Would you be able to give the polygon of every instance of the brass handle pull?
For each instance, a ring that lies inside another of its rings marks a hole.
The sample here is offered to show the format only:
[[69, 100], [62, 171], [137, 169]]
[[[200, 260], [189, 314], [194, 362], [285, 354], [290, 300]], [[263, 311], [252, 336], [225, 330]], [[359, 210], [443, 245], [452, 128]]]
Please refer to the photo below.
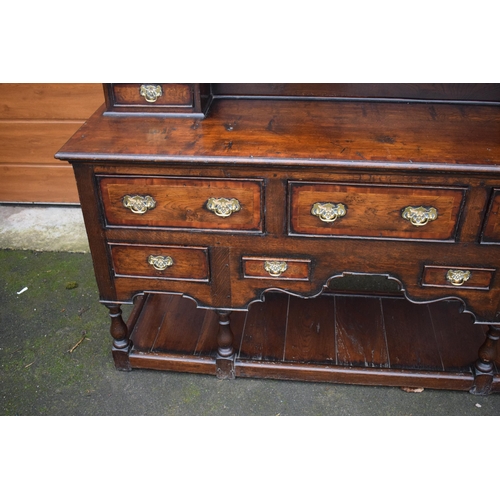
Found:
[[123, 199], [123, 205], [134, 213], [137, 214], [143, 214], [147, 212], [147, 210], [154, 209], [156, 205], [156, 201], [149, 195], [145, 196], [135, 195], [125, 195]]
[[402, 218], [409, 221], [416, 226], [424, 226], [429, 222], [437, 219], [438, 215], [437, 209], [433, 207], [422, 207], [424, 206], [416, 207], [409, 206], [403, 209]]
[[322, 203], [318, 202], [313, 205], [311, 209], [311, 214], [318, 217], [322, 222], [332, 223], [336, 221], [337, 219], [346, 215], [347, 211], [346, 207], [341, 203], [336, 204], [330, 203]]
[[233, 214], [233, 213], [241, 210], [241, 206], [238, 200], [234, 198], [230, 199], [222, 198], [209, 198], [207, 201], [206, 206], [208, 209], [220, 217], [227, 217]]
[[455, 286], [460, 286], [470, 279], [472, 273], [468, 270], [449, 270], [446, 275], [446, 280]]
[[265, 271], [269, 273], [272, 277], [278, 277], [286, 271], [288, 267], [286, 262], [282, 261], [265, 261], [264, 266]]
[[160, 85], [141, 85], [140, 90], [140, 94], [147, 102], [152, 103], [156, 102], [158, 98], [162, 96], [162, 89]]
[[169, 256], [154, 255], [150, 255], [148, 258], [148, 263], [153, 266], [156, 270], [162, 271], [166, 269], [174, 264], [173, 259]]

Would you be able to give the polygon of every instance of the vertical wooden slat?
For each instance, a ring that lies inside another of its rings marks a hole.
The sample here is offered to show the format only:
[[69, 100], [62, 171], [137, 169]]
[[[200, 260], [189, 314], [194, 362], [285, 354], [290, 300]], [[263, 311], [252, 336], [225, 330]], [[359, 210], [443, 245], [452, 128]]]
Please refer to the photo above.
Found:
[[206, 311], [196, 308], [196, 304], [192, 301], [181, 296], [172, 296], [167, 307], [163, 306], [165, 310], [165, 315], [156, 341], [152, 350], [159, 352], [166, 352], [178, 354], [192, 355], [196, 347], [198, 341], [199, 333], [203, 324]]
[[373, 367], [389, 367], [389, 359], [380, 299], [376, 298], [355, 297], [349, 296], [335, 296], [337, 363], [341, 365]]
[[444, 370], [435, 336], [431, 317], [425, 305], [417, 306], [404, 299], [383, 299], [382, 303], [387, 339], [389, 358], [391, 368], [409, 368], [417, 370], [431, 369], [436, 370]]
[[133, 348], [137, 351], [148, 352], [152, 350], [162, 324], [166, 309], [172, 300], [173, 296], [163, 296], [156, 293], [147, 295], [140, 315], [136, 323], [137, 330], [140, 330], [140, 334], [134, 330], [131, 335], [131, 339], [133, 343]]
[[433, 324], [439, 349], [442, 357], [445, 370], [456, 371], [462, 371], [473, 365], [477, 358], [479, 348], [485, 340], [485, 327], [478, 325], [473, 325], [473, 317], [467, 314], [460, 314], [459, 310], [461, 306], [460, 301], [444, 301], [440, 304], [430, 304], [428, 307], [431, 314]]
[[265, 302], [257, 302], [251, 305], [240, 347], [239, 358], [243, 359], [258, 360], [277, 361], [283, 359], [287, 311], [288, 307], [289, 296], [282, 294], [267, 294], [265, 297]]
[[291, 297], [290, 301], [284, 361], [301, 361], [310, 362], [315, 361], [329, 363], [335, 363], [335, 337], [334, 298], [330, 296], [321, 296], [313, 300], [307, 300], [306, 307], [302, 307], [304, 299]]

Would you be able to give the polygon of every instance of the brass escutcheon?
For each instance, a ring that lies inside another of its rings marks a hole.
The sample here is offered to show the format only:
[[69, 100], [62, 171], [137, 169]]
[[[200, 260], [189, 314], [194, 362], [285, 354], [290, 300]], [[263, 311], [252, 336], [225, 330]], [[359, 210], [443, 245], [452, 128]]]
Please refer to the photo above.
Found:
[[470, 279], [472, 273], [468, 270], [449, 270], [446, 275], [446, 280], [455, 286], [460, 286]]
[[271, 276], [276, 277], [277, 277], [284, 273], [287, 269], [287, 263], [283, 261], [265, 261], [264, 266], [265, 271], [267, 271]]
[[241, 206], [238, 200], [234, 198], [230, 199], [222, 198], [209, 198], [207, 201], [206, 206], [208, 209], [220, 217], [228, 217], [233, 213], [241, 210]]
[[402, 218], [409, 221], [416, 226], [424, 226], [429, 222], [437, 219], [438, 215], [437, 209], [433, 207], [422, 207], [424, 206], [416, 207], [409, 206], [404, 208], [402, 212]]
[[141, 85], [140, 90], [140, 94], [147, 102], [152, 103], [156, 102], [157, 98], [162, 96], [162, 89], [160, 85]]
[[153, 266], [156, 270], [162, 271], [166, 269], [174, 264], [173, 259], [169, 256], [165, 256], [157, 255], [159, 256], [151, 255], [148, 258], [148, 263]]
[[149, 195], [145, 196], [135, 195], [125, 195], [123, 199], [123, 205], [134, 213], [137, 214], [143, 214], [147, 212], [147, 210], [153, 209], [156, 205], [156, 201]]
[[345, 216], [347, 211], [345, 206], [341, 203], [336, 204], [330, 203], [323, 203], [317, 202], [312, 206], [311, 210], [311, 214], [317, 216], [321, 221], [329, 223], [335, 222], [337, 218]]

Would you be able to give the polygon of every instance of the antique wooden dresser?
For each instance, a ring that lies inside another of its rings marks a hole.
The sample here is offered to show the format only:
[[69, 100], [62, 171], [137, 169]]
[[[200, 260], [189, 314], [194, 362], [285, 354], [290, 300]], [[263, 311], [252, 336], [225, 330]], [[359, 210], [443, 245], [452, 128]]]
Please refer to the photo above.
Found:
[[[110, 309], [114, 364], [120, 369], [145, 368], [213, 374], [220, 378], [255, 377], [465, 390], [481, 395], [500, 390], [498, 343], [500, 322], [500, 84], [104, 84], [106, 102], [55, 156], [73, 164], [102, 303]], [[135, 304], [126, 322], [122, 317], [122, 305]]]

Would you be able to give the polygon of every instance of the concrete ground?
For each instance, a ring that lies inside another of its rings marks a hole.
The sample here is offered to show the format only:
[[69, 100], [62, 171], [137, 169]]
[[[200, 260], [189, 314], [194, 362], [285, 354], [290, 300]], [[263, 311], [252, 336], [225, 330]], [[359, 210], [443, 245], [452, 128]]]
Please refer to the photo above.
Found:
[[471, 416], [500, 415], [500, 393], [481, 398], [463, 392], [428, 390], [418, 393], [407, 393], [398, 388], [352, 386], [335, 384], [243, 379], [220, 381], [210, 376], [148, 371], [119, 372], [114, 369], [110, 351], [111, 344], [107, 310], [99, 304], [92, 263], [80, 209], [76, 207], [0, 206], [0, 291], [2, 302], [0, 309], [0, 415], [177, 415], [308, 416], [373, 415]]

